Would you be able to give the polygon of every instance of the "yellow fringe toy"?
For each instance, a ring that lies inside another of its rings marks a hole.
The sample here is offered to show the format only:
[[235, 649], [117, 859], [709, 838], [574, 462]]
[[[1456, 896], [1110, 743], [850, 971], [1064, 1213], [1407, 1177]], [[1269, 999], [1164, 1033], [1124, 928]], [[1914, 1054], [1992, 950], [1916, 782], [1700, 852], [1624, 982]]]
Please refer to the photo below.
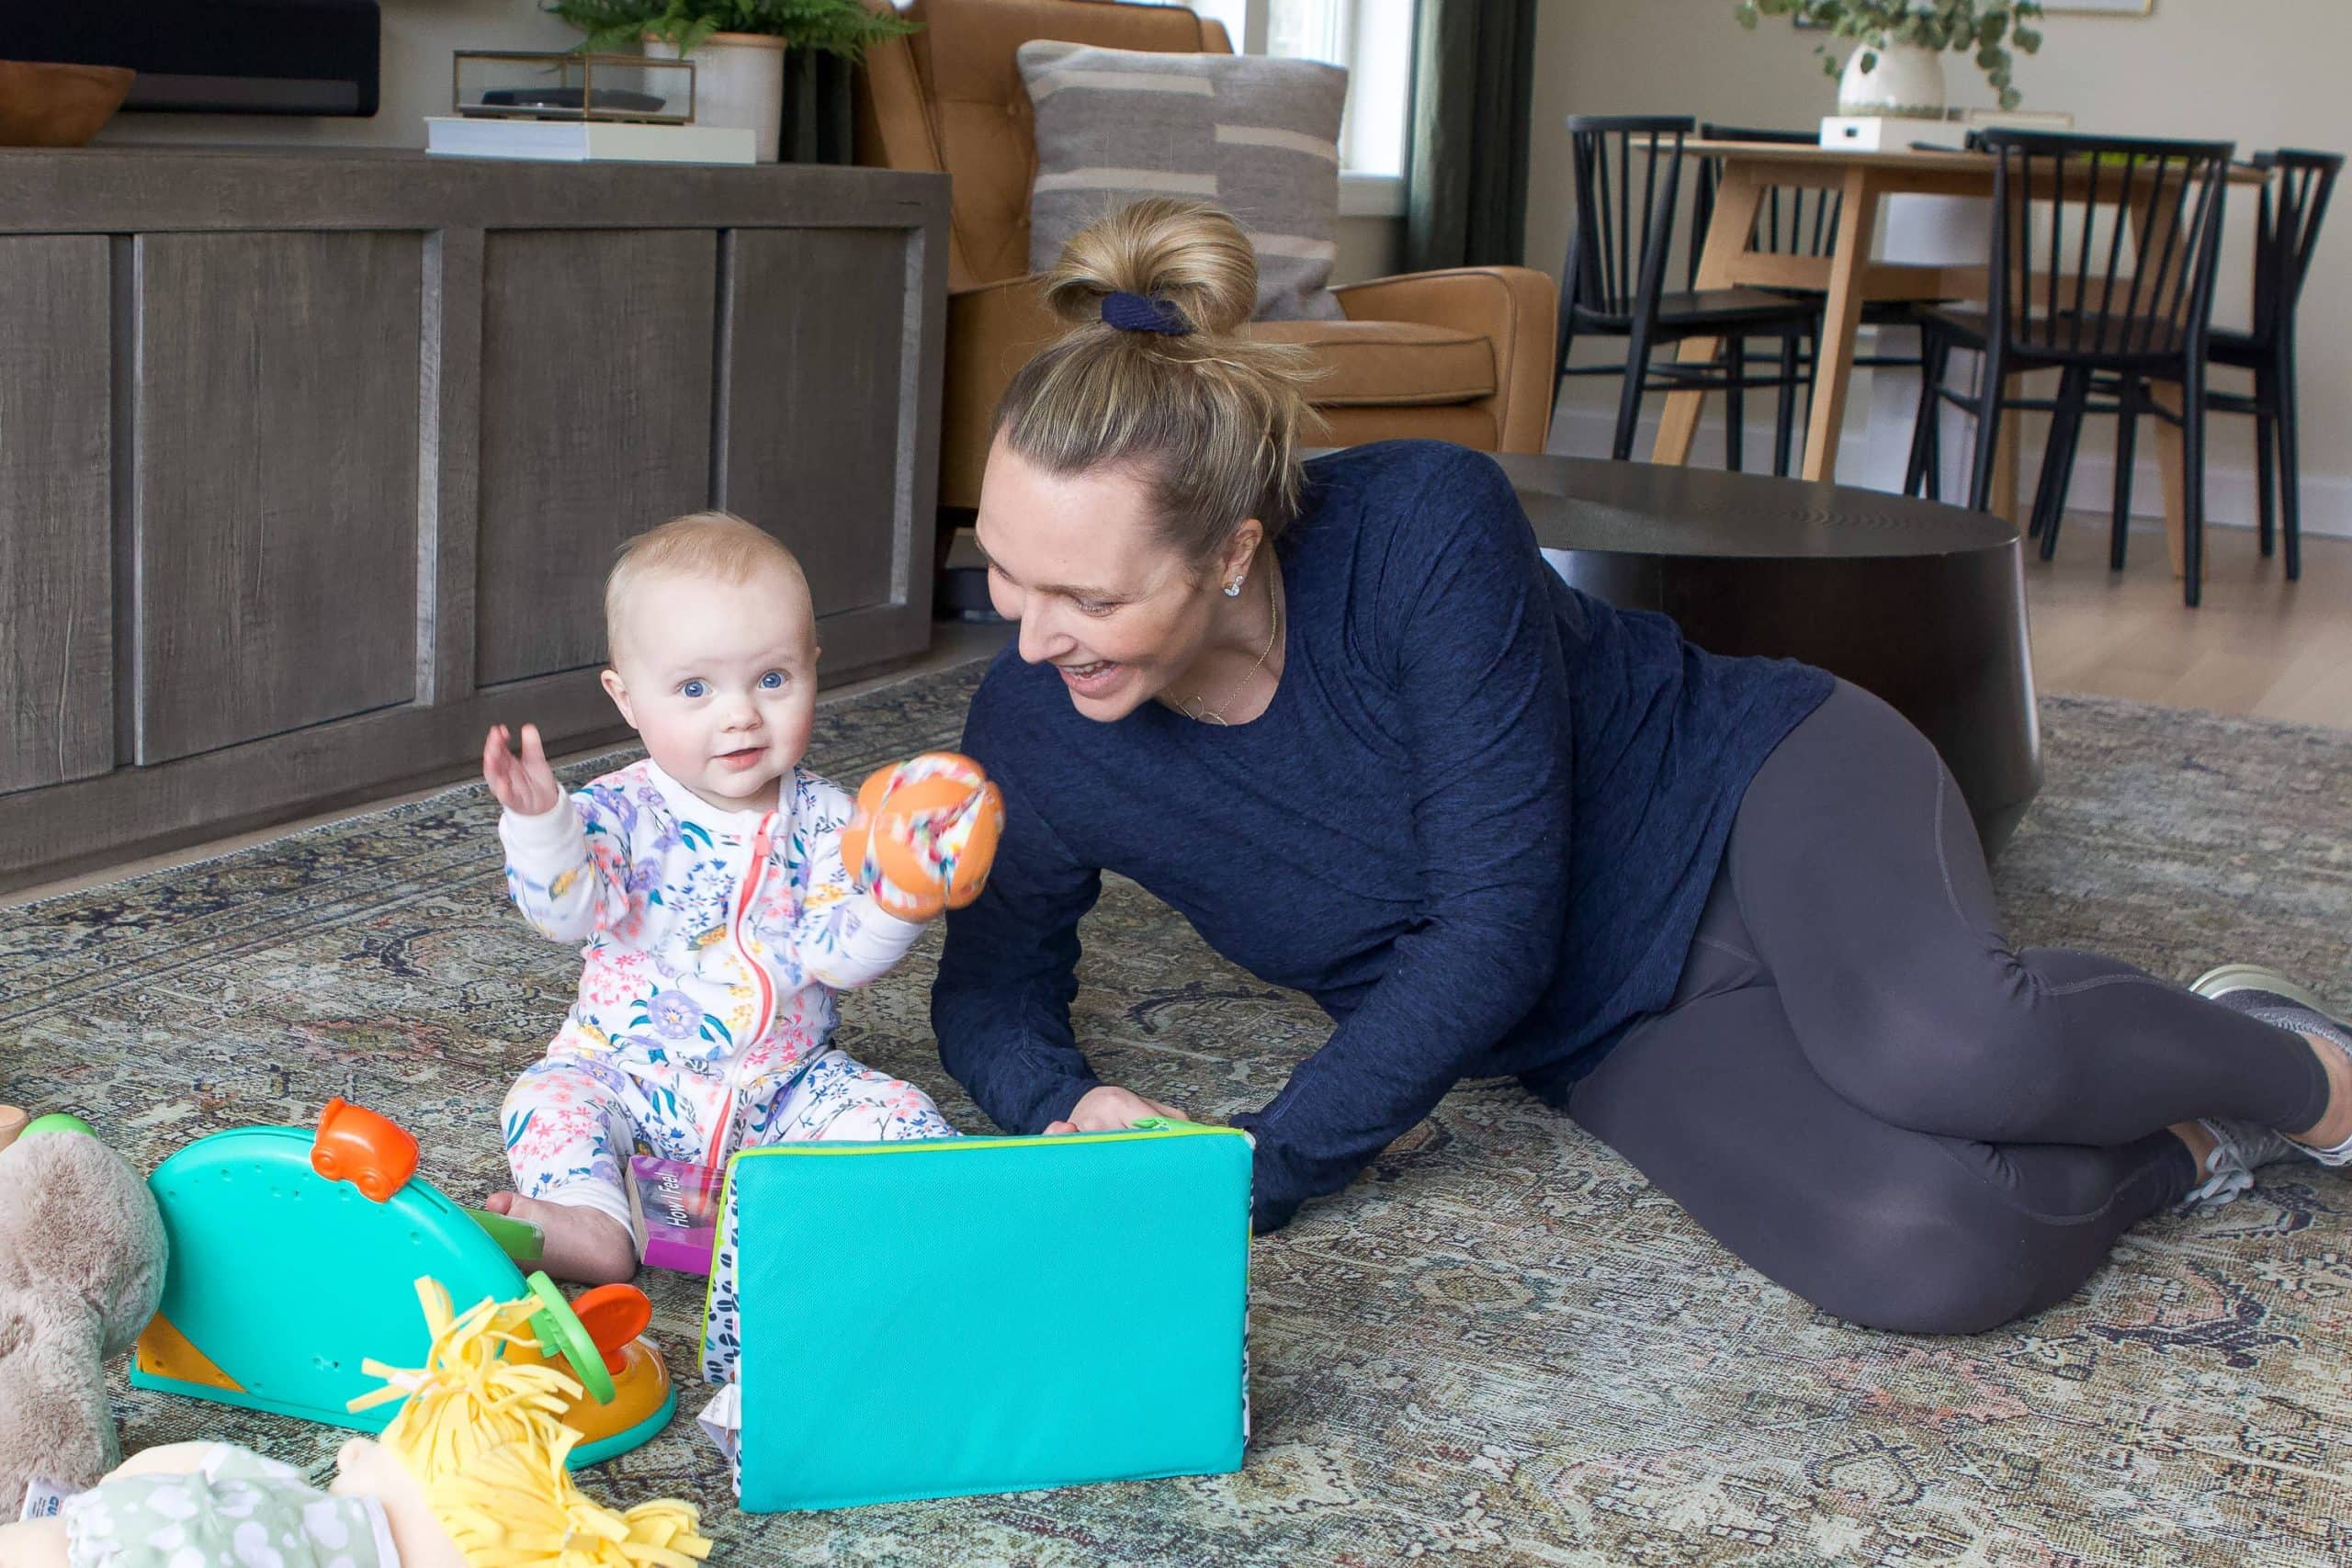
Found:
[[354, 1411], [397, 1400], [406, 1401], [379, 1440], [413, 1477], [469, 1568], [691, 1568], [712, 1551], [693, 1505], [662, 1499], [617, 1513], [578, 1490], [565, 1459], [581, 1436], [560, 1418], [582, 1392], [580, 1383], [542, 1359], [532, 1319], [546, 1309], [541, 1301], [481, 1302], [459, 1315], [444, 1288], [429, 1278], [416, 1281], [431, 1336], [426, 1366], [411, 1371], [368, 1359], [363, 1369], [387, 1386], [351, 1403]]
[[589, 1344], [582, 1325], [551, 1284], [535, 1276], [538, 1298], [501, 1303], [488, 1299], [458, 1315], [445, 1289], [429, 1278], [415, 1282], [432, 1336], [425, 1367], [411, 1371], [363, 1362], [387, 1387], [351, 1402], [355, 1410], [405, 1400], [379, 1441], [356, 1437], [337, 1453], [338, 1477], [322, 1493], [289, 1467], [221, 1442], [169, 1444], [138, 1454], [49, 1516], [0, 1526], [0, 1568], [66, 1568], [74, 1562], [114, 1560], [125, 1526], [165, 1521], [181, 1540], [171, 1560], [218, 1563], [260, 1562], [273, 1534], [294, 1560], [343, 1562], [383, 1568], [692, 1568], [712, 1554], [693, 1506], [667, 1499], [617, 1513], [580, 1492], [565, 1462], [581, 1435], [560, 1418], [582, 1387], [549, 1362], [538, 1335]]

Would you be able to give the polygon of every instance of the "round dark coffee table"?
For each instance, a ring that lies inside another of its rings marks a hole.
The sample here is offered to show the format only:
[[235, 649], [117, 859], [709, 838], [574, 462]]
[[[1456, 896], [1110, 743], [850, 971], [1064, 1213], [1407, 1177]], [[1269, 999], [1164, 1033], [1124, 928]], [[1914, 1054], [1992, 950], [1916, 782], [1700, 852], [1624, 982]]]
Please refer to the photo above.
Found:
[[1792, 657], [1827, 670], [1887, 700], [1932, 740], [1955, 775], [1989, 856], [2003, 845], [2041, 785], [2039, 741], [2024, 608], [2019, 540], [2013, 526], [1985, 514], [1885, 493], [1734, 473], [1550, 456], [1498, 455], [1544, 546], [1574, 585], [1617, 606], [1664, 611], [1697, 646], [1723, 654]]

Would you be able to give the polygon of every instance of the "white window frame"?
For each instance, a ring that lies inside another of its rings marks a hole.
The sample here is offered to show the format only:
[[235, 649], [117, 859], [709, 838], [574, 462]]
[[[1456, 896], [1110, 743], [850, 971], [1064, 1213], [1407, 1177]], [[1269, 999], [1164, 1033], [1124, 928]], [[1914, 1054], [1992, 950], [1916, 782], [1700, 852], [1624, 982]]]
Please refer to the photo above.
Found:
[[[1402, 218], [1406, 209], [1405, 183], [1401, 175], [1369, 173], [1348, 169], [1343, 164], [1340, 184], [1340, 215], [1344, 218]], [[1238, 0], [1242, 19], [1239, 36], [1232, 39], [1238, 52], [1264, 55], [1270, 38], [1271, 0]], [[1369, 24], [1354, 0], [1343, 0], [1341, 27], [1349, 35], [1345, 51], [1351, 62], [1359, 51], [1361, 28]], [[1350, 123], [1343, 123], [1341, 137], [1343, 150], [1349, 145]], [[1349, 114], [1351, 120], [1355, 104], [1351, 91]], [[1221, 10], [1232, 9], [1229, 1]]]

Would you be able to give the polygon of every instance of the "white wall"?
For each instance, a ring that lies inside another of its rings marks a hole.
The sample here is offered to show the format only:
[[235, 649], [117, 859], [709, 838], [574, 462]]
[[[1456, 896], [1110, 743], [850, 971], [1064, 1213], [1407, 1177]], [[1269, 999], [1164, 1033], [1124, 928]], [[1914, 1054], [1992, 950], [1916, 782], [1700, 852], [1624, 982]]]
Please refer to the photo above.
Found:
[[[2018, 58], [2017, 76], [2028, 107], [2070, 111], [2079, 130], [2234, 140], [2243, 152], [2284, 145], [2352, 151], [2352, 116], [2345, 109], [2344, 64], [2352, 59], [2352, 0], [2156, 0], [2153, 16], [2050, 15], [2041, 53]], [[1737, 27], [1730, 0], [1539, 0], [1527, 263], [1557, 275], [1569, 234], [1570, 170], [1563, 118], [1571, 113], [1682, 113], [1707, 121], [1804, 129], [1834, 108], [1835, 87], [1811, 54], [1816, 36], [1770, 20], [1753, 35]], [[2343, 190], [2304, 297], [2301, 346], [2306, 527], [2352, 535], [2352, 187]], [[2211, 492], [2216, 520], [2251, 518], [2251, 420], [2217, 416]], [[2252, 194], [2235, 192], [2216, 319], [2243, 321], [2246, 310]], [[2104, 493], [2108, 430], [2086, 428], [2075, 493], [2078, 504]], [[1990, 105], [1993, 96], [1970, 61], [1946, 56], [1951, 100], [1958, 105]], [[1613, 386], [1600, 377], [1570, 385], [1580, 402], [1613, 397]], [[2134, 483], [2135, 506], [2152, 511], [2161, 499], [2151, 468]], [[1573, 422], [1589, 435], [1594, 421]]]
[[1403, 227], [1401, 220], [1360, 217], [1340, 219], [1335, 235], [1340, 251], [1334, 265], [1332, 281], [1336, 284], [1357, 282], [1390, 275], [1403, 269]]

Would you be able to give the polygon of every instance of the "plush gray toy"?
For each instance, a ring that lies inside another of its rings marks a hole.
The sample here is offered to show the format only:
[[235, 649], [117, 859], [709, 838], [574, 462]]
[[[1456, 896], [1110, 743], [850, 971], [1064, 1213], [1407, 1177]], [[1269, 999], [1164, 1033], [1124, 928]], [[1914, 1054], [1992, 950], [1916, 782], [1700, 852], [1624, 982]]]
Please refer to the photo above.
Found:
[[34, 1118], [7, 1142], [9, 1117], [0, 1116], [0, 1524], [17, 1518], [28, 1483], [43, 1479], [69, 1491], [91, 1487], [119, 1462], [119, 1451], [104, 1382], [105, 1363], [130, 1348], [157, 1309], [165, 1274], [166, 1239], [156, 1204], [140, 1174], [74, 1117]]

